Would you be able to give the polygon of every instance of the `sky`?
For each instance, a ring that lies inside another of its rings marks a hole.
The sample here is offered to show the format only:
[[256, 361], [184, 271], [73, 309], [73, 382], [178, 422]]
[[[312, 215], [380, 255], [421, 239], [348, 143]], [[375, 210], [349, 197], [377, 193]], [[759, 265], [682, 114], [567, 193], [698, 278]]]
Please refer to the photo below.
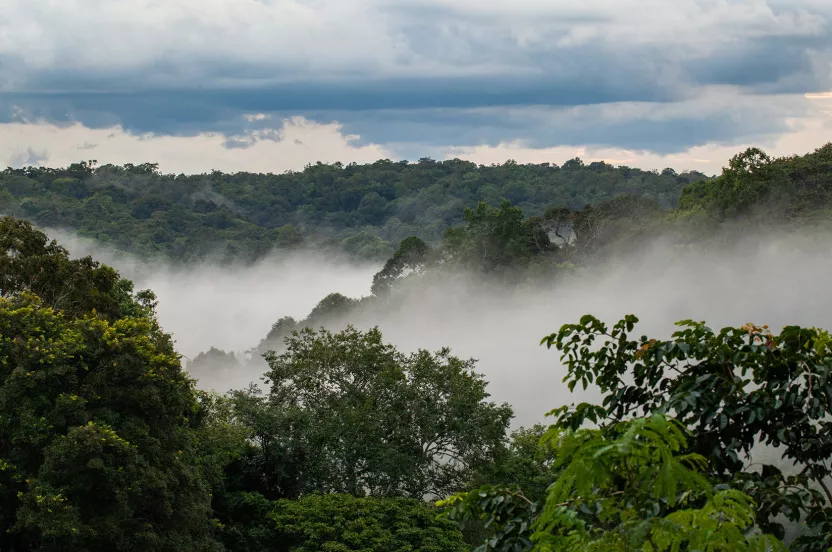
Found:
[[828, 0], [499, 0], [4, 0], [0, 31], [0, 166], [62, 165], [92, 158], [100, 163], [157, 162], [165, 173], [198, 173], [213, 170], [267, 172], [298, 170], [313, 162], [370, 162], [378, 159], [461, 158], [488, 165], [507, 161], [561, 163], [574, 157], [652, 169], [671, 168], [717, 174], [731, 156], [752, 145], [775, 155], [806, 153], [832, 140], [832, 3]]

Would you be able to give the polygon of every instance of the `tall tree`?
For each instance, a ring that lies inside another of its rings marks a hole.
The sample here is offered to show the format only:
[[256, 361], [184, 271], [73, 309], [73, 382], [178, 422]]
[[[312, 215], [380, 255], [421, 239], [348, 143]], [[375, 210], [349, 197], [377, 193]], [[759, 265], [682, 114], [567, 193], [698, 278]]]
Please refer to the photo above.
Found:
[[[34, 228], [29, 222], [11, 217], [0, 217], [0, 296], [9, 297], [24, 291], [28, 291], [38, 296], [49, 306], [70, 314], [83, 314], [94, 310], [112, 321], [126, 314], [135, 314], [139, 306], [137, 298], [132, 296], [132, 283], [120, 277], [117, 271], [88, 257], [71, 259], [68, 252], [54, 241], [49, 241], [44, 233]], [[145, 295], [146, 298], [152, 299], [152, 295]]]
[[161, 331], [153, 313], [153, 294], [132, 295], [132, 283], [120, 278], [115, 270], [88, 259], [71, 260], [65, 250], [26, 223], [6, 218], [0, 220], [0, 397], [0, 550], [85, 551], [124, 550], [215, 550], [211, 526], [210, 489], [204, 476], [210, 471], [199, 461], [194, 436], [200, 410], [191, 381], [183, 373], [170, 336]]
[[[832, 470], [828, 463], [832, 448], [832, 388], [829, 368], [832, 364], [832, 338], [827, 331], [787, 325], [777, 336], [764, 326], [727, 327], [715, 332], [703, 323], [687, 320], [669, 339], [629, 338], [638, 318], [629, 315], [611, 327], [591, 316], [586, 316], [577, 324], [566, 325], [543, 341], [559, 348], [567, 368], [569, 386], [596, 384], [605, 396], [602, 405], [583, 404], [555, 411], [559, 425], [578, 429], [586, 420], [606, 426], [628, 418], [635, 413], [670, 412], [691, 432], [690, 448], [708, 460], [708, 474], [716, 480], [742, 490], [756, 500], [758, 523], [763, 530], [782, 539], [786, 531], [776, 518], [781, 514], [794, 521], [806, 521], [811, 532], [795, 540], [792, 551], [827, 551], [832, 545], [832, 492], [828, 483]], [[754, 446], [760, 443], [781, 449], [784, 463], [794, 463], [798, 471], [790, 476], [774, 464], [757, 459], [749, 466]]]
[[[357, 496], [403, 496], [421, 499], [427, 495], [443, 496], [461, 488], [473, 471], [491, 459], [503, 445], [506, 429], [512, 414], [510, 407], [489, 402], [485, 382], [474, 370], [474, 362], [453, 357], [447, 349], [433, 353], [422, 350], [408, 355], [383, 342], [378, 328], [363, 333], [351, 327], [337, 334], [307, 329], [288, 337], [285, 353], [266, 355], [270, 368], [265, 377], [272, 387], [263, 399], [249, 394], [237, 395], [242, 411], [248, 414], [265, 458], [283, 458], [280, 470], [292, 464], [292, 455], [299, 455], [305, 460], [296, 464], [301, 473], [274, 475], [274, 480], [288, 482], [281, 488], [290, 495], [314, 491], [347, 493]], [[280, 489], [272, 490], [271, 498], [279, 497]]]

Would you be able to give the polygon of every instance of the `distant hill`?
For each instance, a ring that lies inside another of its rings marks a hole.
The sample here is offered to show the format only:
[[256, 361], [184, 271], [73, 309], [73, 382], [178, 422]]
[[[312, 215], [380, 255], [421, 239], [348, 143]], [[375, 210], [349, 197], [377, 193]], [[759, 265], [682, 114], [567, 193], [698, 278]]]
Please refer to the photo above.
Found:
[[276, 248], [295, 248], [303, 245], [337, 250], [362, 259], [386, 259], [408, 235], [436, 244], [445, 229], [462, 223], [464, 210], [483, 202], [496, 207], [505, 198], [531, 216], [542, 214], [548, 207], [561, 206], [574, 210], [625, 194], [653, 200], [668, 209], [676, 206], [684, 185], [706, 181], [704, 174], [649, 171], [597, 162], [586, 165], [578, 158], [562, 165], [508, 163], [482, 167], [462, 160], [436, 161], [425, 158], [415, 162], [381, 160], [367, 165], [315, 164], [302, 171], [281, 174], [223, 173], [192, 175], [160, 174], [157, 164], [95, 166], [95, 162], [81, 162], [65, 168], [43, 168], [7, 169], [0, 174], [0, 213], [26, 218], [42, 227], [68, 230], [144, 258], [160, 258], [175, 262], [209, 259], [218, 261], [253, 260]]
[[774, 219], [792, 220], [827, 213], [832, 205], [832, 142], [808, 154], [776, 158], [770, 157], [758, 148], [751, 148], [731, 159], [721, 175], [717, 179], [702, 180], [688, 186], [683, 190], [679, 206], [681, 213], [700, 211], [720, 221], [761, 216], [769, 220]]

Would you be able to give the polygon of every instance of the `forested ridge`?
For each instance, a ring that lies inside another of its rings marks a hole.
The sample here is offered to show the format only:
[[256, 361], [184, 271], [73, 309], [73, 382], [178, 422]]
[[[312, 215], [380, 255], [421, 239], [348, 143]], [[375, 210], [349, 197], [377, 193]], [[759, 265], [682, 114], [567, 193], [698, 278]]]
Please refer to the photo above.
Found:
[[[445, 229], [440, 239], [431, 244], [414, 235], [403, 240], [372, 280], [371, 295], [354, 299], [335, 292], [323, 298], [302, 321], [287, 316], [276, 321], [268, 335], [253, 349], [256, 356], [280, 344], [293, 330], [330, 323], [350, 323], [360, 312], [371, 319], [374, 313], [391, 309], [409, 289], [458, 274], [476, 275], [482, 282], [506, 286], [550, 286], [612, 258], [634, 255], [657, 237], [679, 250], [705, 249], [761, 232], [791, 233], [812, 230], [825, 237], [832, 227], [832, 142], [806, 155], [772, 159], [756, 147], [734, 156], [719, 177], [695, 182], [682, 188], [678, 207], [670, 209], [647, 197], [627, 193], [577, 209], [551, 205], [539, 215], [529, 216], [505, 199], [496, 207], [482, 202], [464, 210], [462, 223]], [[212, 349], [196, 357], [191, 364], [194, 370], [228, 369], [240, 361], [223, 351]]]
[[[475, 360], [457, 357], [451, 349], [399, 351], [376, 329], [328, 328], [332, 319], [348, 323], [359, 309], [391, 309], [408, 289], [436, 278], [471, 273], [502, 289], [548, 285], [562, 275], [588, 269], [660, 232], [677, 246], [705, 247], [737, 232], [825, 225], [832, 182], [832, 143], [808, 155], [773, 160], [753, 148], [734, 157], [719, 178], [694, 181], [679, 191], [679, 203], [637, 193], [530, 207], [499, 196], [493, 204], [475, 201], [433, 236], [403, 238], [373, 280], [372, 295], [360, 299], [330, 294], [302, 322], [283, 317], [255, 350], [264, 361], [264, 384], [221, 394], [198, 389], [156, 318], [157, 298], [90, 257], [76, 259], [24, 219], [0, 217], [0, 551], [278, 551], [282, 552], [609, 551], [832, 551], [832, 434], [832, 338], [826, 330], [788, 325], [779, 332], [754, 324], [713, 330], [703, 322], [683, 320], [671, 335], [636, 336], [639, 319], [630, 314], [609, 323], [588, 315], [560, 328], [542, 328], [528, 339], [550, 349], [566, 368], [565, 389], [598, 386], [599, 401], [554, 407], [547, 424], [511, 430], [512, 405], [494, 402]], [[746, 460], [758, 442], [778, 448], [796, 469]], [[787, 535], [785, 522], [802, 523], [800, 534]], [[27, 174], [7, 171], [4, 178], [27, 183]], [[4, 186], [5, 197], [25, 208], [25, 201]], [[72, 187], [95, 179], [97, 171], [72, 181]], [[44, 191], [29, 197], [53, 200], [57, 194]], [[147, 181], [165, 178], [145, 166]]]
[[626, 193], [653, 199], [665, 207], [675, 206], [683, 185], [706, 177], [696, 172], [677, 175], [671, 168], [659, 173], [597, 162], [586, 165], [577, 158], [562, 165], [522, 165], [511, 161], [499, 166], [481, 166], [461, 160], [438, 161], [423, 159], [413, 163], [383, 160], [370, 164], [315, 164], [302, 171], [281, 174], [227, 173], [216, 171], [203, 175], [162, 174], [154, 163], [118, 166], [81, 162], [65, 168], [41, 168], [7, 169], [0, 174], [0, 213], [27, 218], [42, 227], [69, 230], [143, 258], [158, 257], [172, 263], [210, 258], [214, 260], [257, 259], [275, 248], [317, 247], [371, 260], [385, 259], [402, 239], [413, 235], [431, 243], [437, 241], [446, 228], [462, 223], [464, 210], [481, 201], [496, 207], [504, 198], [531, 215], [542, 214], [546, 208], [555, 205], [575, 209]]

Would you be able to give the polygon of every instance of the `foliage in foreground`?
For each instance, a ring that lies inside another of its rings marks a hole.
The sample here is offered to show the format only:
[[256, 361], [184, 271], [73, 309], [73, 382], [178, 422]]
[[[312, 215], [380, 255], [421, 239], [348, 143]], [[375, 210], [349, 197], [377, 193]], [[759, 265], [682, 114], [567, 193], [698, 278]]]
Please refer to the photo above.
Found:
[[439, 504], [445, 508], [444, 517], [464, 523], [477, 518], [486, 519], [493, 527], [492, 536], [476, 550], [505, 552], [526, 550], [545, 551], [662, 551], [691, 550], [729, 551], [785, 550], [785, 546], [775, 537], [754, 532], [754, 503], [747, 495], [735, 489], [713, 485], [703, 474], [705, 459], [698, 454], [686, 452], [688, 438], [678, 422], [658, 414], [615, 424], [603, 429], [567, 429], [553, 425], [541, 441], [542, 447], [557, 451], [555, 468], [558, 472], [542, 504], [531, 502], [518, 490], [486, 487], [453, 496]]
[[190, 381], [184, 375], [168, 341], [156, 338], [154, 324], [146, 318], [122, 318], [112, 322], [92, 316], [72, 317], [44, 305], [38, 297], [25, 293], [0, 300], [0, 528], [0, 550], [101, 550], [105, 549], [200, 550], [210, 546], [210, 493], [197, 462], [190, 419], [197, 409]]
[[283, 500], [277, 502], [270, 516], [276, 528], [276, 549], [288, 552], [386, 552], [391, 551], [414, 552], [463, 552], [467, 549], [455, 524], [447, 520], [438, 519], [434, 508], [418, 500], [401, 498], [356, 497], [342, 494], [312, 494], [295, 501]]
[[[628, 337], [638, 319], [630, 315], [611, 328], [589, 315], [578, 324], [566, 326], [543, 341], [562, 350], [571, 385], [595, 383], [606, 396], [602, 406], [582, 404], [573, 409], [556, 410], [557, 423], [574, 429], [588, 420], [604, 426], [622, 420], [636, 412], [670, 412], [692, 433], [691, 449], [708, 459], [710, 478], [735, 487], [752, 496], [758, 504], [758, 522], [764, 531], [782, 537], [785, 530], [774, 518], [781, 513], [793, 522], [805, 521], [813, 532], [798, 539], [791, 549], [802, 551], [827, 550], [832, 544], [832, 495], [826, 482], [832, 473], [828, 460], [832, 451], [832, 372], [832, 341], [827, 331], [788, 325], [776, 336], [766, 326], [727, 327], [716, 333], [701, 322], [683, 321], [669, 340]], [[782, 451], [782, 458], [795, 466], [792, 474], [785, 474], [777, 465], [754, 458], [753, 449], [757, 443]]]
[[[669, 340], [629, 337], [638, 319], [630, 315], [611, 327], [588, 315], [577, 324], [568, 324], [542, 341], [559, 349], [568, 371], [565, 381], [571, 389], [597, 384], [604, 396], [602, 405], [583, 403], [553, 410], [554, 423], [540, 442], [541, 450], [555, 452], [554, 475], [545, 500], [531, 500], [518, 488], [488, 485], [446, 500], [446, 515], [463, 523], [479, 519], [488, 522], [491, 534], [481, 550], [577, 549], [622, 550], [708, 549], [712, 550], [777, 549], [787, 532], [777, 516], [808, 526], [790, 545], [790, 550], [804, 552], [828, 551], [832, 545], [832, 497], [827, 482], [832, 474], [827, 460], [832, 452], [832, 352], [830, 335], [822, 330], [787, 325], [777, 336], [766, 328], [750, 325], [713, 331], [703, 323], [684, 320]], [[795, 466], [790, 474], [760, 457], [761, 445], [781, 450], [784, 462]]]

